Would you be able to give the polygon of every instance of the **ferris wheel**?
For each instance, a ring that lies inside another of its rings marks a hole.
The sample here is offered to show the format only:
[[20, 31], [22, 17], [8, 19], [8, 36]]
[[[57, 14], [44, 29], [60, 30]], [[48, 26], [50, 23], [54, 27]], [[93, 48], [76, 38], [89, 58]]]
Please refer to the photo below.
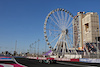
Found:
[[66, 53], [69, 52], [70, 48], [73, 48], [74, 46], [74, 31], [73, 33], [74, 30], [75, 20], [72, 14], [68, 11], [64, 9], [58, 8], [59, 9], [52, 10], [47, 16], [44, 23], [44, 36], [47, 43], [48, 46], [49, 44], [49, 48], [57, 54], [57, 53], [61, 54], [61, 55]]

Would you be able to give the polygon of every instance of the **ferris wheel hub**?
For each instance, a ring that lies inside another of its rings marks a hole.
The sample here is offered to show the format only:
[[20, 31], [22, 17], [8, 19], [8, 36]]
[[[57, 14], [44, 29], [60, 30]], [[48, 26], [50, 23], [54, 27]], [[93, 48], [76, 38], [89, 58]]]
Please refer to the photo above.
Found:
[[66, 34], [68, 34], [68, 29], [66, 29]]
[[68, 33], [68, 29], [64, 30], [62, 30], [62, 34], [63, 33], [67, 35]]

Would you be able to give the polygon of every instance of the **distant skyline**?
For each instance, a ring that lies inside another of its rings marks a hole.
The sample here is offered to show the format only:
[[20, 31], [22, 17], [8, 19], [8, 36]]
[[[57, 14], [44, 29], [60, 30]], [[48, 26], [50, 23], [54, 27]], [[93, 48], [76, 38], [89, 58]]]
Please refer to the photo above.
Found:
[[[0, 52], [6, 50], [11, 51], [15, 50], [16, 39], [17, 41], [17, 49], [16, 49], [19, 53], [20, 51], [25, 52], [27, 52], [25, 51], [30, 50], [29, 45], [33, 43], [39, 39], [40, 39], [40, 42], [39, 43], [41, 52], [44, 51], [45, 51], [45, 43], [43, 29], [45, 19], [49, 12], [55, 9], [59, 8], [63, 8], [71, 12], [74, 16], [78, 14], [76, 13], [80, 11], [91, 12], [97, 12], [99, 16], [100, 16], [100, 0], [0, 0], [0, 49], [1, 47]], [[47, 49], [49, 50], [48, 46], [46, 46], [46, 50]], [[38, 43], [35, 44], [38, 45]], [[99, 18], [100, 21], [100, 17]]]

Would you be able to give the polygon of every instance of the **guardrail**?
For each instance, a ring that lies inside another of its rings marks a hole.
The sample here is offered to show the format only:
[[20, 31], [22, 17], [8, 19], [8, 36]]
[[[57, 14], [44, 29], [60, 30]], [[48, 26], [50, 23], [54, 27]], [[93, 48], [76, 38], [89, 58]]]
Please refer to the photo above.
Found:
[[73, 62], [78, 62], [91, 63], [99, 63], [100, 65], [100, 59], [85, 58], [75, 59], [63, 58], [52, 58], [40, 57], [26, 57], [30, 59], [41, 60], [49, 60], [47, 59], [52, 60], [60, 61]]

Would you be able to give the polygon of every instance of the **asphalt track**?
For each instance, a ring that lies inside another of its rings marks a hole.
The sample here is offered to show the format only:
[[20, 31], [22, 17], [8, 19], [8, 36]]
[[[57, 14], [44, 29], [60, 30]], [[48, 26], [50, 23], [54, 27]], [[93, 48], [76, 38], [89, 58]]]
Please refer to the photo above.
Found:
[[50, 64], [40, 63], [36, 60], [24, 58], [15, 58], [17, 62], [28, 67], [100, 67], [96, 65], [95, 66], [91, 65], [91, 66], [87, 64], [83, 64], [71, 63], [67, 62], [69, 63], [59, 62], [55, 63], [57, 64]]

